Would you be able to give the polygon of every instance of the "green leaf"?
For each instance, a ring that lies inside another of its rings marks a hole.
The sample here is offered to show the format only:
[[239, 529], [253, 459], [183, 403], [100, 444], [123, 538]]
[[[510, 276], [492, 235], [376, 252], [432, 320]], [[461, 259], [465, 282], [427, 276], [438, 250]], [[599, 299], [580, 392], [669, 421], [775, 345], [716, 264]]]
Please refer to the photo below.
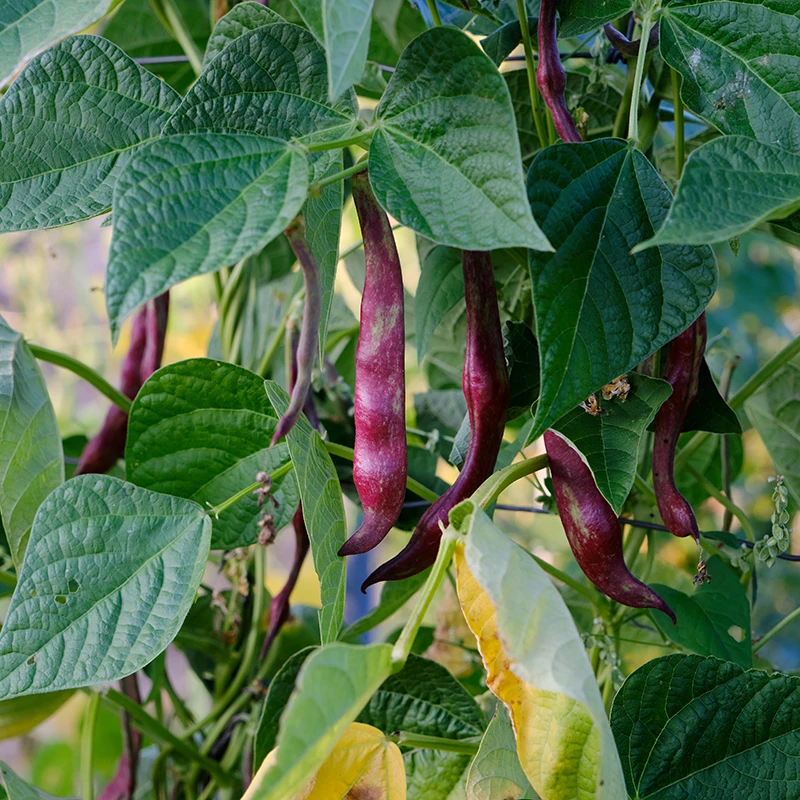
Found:
[[54, 410], [39, 366], [22, 336], [7, 325], [0, 316], [0, 519], [15, 565], [20, 569], [36, 512], [45, 497], [63, 482], [65, 477], [62, 443]]
[[588, 0], [561, 0], [558, 9], [560, 18], [559, 33], [559, 38], [568, 38], [586, 33], [593, 32], [604, 24], [621, 16], [632, 9], [631, 0]]
[[20, 778], [8, 765], [0, 761], [0, 774], [7, 796], [8, 800], [42, 800], [45, 795], [37, 790], [36, 788]]
[[364, 71], [369, 44], [374, 0], [322, 0], [324, 37], [328, 66], [328, 85], [330, 102], [334, 102], [355, 83], [359, 81]]
[[598, 398], [603, 412], [594, 417], [579, 406], [556, 422], [553, 428], [563, 434], [583, 456], [591, 470], [600, 491], [618, 515], [634, 483], [640, 440], [662, 404], [670, 396], [672, 389], [668, 382], [633, 373], [628, 374], [631, 389], [626, 401], [616, 399], [609, 401]]
[[278, 737], [280, 717], [289, 701], [296, 684], [297, 677], [303, 664], [310, 654], [314, 652], [314, 648], [309, 647], [297, 652], [286, 661], [270, 683], [267, 694], [259, 714], [258, 723], [253, 744], [254, 761], [256, 765], [261, 764], [275, 746]]
[[[518, 19], [506, 23], [481, 40], [480, 45], [495, 65], [499, 66], [522, 42], [522, 28]], [[532, 40], [536, 43], [538, 36], [538, 17], [530, 17], [527, 22]], [[520, 70], [525, 79], [527, 85], [527, 74], [525, 70]]]
[[800, 74], [797, 69], [797, 61], [800, 56], [800, 9], [792, 2], [767, 3], [762, 0], [675, 0], [664, 7], [660, 27], [661, 52], [666, 62], [683, 76], [681, 96], [688, 107], [726, 134], [741, 134], [800, 154]]
[[610, 720], [618, 745], [630, 796], [642, 800], [718, 800], [721, 791], [731, 791], [731, 796], [761, 800], [790, 800], [798, 796], [800, 785], [796, 767], [800, 733], [800, 719], [797, 710], [800, 699], [800, 679], [761, 670], [745, 670], [728, 661], [691, 655], [672, 655], [647, 662], [627, 679], [614, 701]]
[[[184, 51], [155, 13], [149, 0], [126, 0], [115, 12], [102, 32], [104, 38], [118, 45], [132, 58], [157, 58], [183, 56]], [[174, 0], [178, 12], [186, 23], [188, 31], [199, 52], [203, 52], [210, 37], [209, 4], [208, 0]], [[182, 62], [143, 64], [144, 68], [160, 77], [182, 95], [195, 80], [196, 76], [190, 63], [186, 60]]]
[[110, 209], [114, 184], [127, 163], [141, 146], [159, 137], [161, 130], [181, 100], [175, 91], [140, 66], [114, 44], [94, 36], [77, 36], [63, 42], [32, 60], [0, 101], [0, 233], [58, 226], [100, 214]]
[[57, 3], [52, 0], [19, 0], [17, 2], [5, 4], [0, 22], [0, 86], [6, 83], [29, 56], [47, 47], [62, 38], [85, 28], [105, 14], [111, 5], [111, 0], [67, 0]]
[[356, 718], [373, 693], [391, 673], [391, 646], [384, 644], [362, 646], [333, 643], [312, 653], [301, 667], [296, 688], [281, 718], [276, 763], [263, 774], [256, 775], [247, 796], [256, 800], [281, 800], [294, 796], [331, 752], [349, 724]]
[[55, 713], [72, 696], [73, 692], [69, 690], [25, 697], [20, 697], [9, 700], [0, 701], [0, 740], [12, 739], [24, 736]]
[[783, 367], [754, 394], [745, 404], [747, 414], [765, 445], [773, 461], [776, 471], [783, 476], [796, 501], [800, 504], [800, 358], [796, 358]]
[[508, 87], [514, 110], [523, 166], [527, 168], [536, 154], [541, 149], [531, 105], [529, 84], [526, 70], [517, 70], [503, 74]]
[[800, 156], [744, 136], [723, 136], [700, 147], [690, 155], [673, 204], [665, 221], [654, 237], [642, 243], [639, 249], [669, 243], [699, 244], [713, 242], [722, 242], [747, 231], [765, 220], [787, 217], [800, 207]]
[[[326, 54], [311, 33], [296, 25], [280, 22], [261, 27], [244, 34], [226, 46], [222, 53], [208, 65], [187, 95], [165, 130], [166, 134], [205, 130], [250, 133], [308, 144], [332, 141], [352, 135], [357, 122], [357, 108], [354, 94], [350, 92], [334, 105], [328, 104]], [[331, 153], [314, 153], [311, 160], [314, 183], [322, 177], [336, 156]]]
[[106, 299], [113, 342], [117, 341], [121, 321], [139, 305], [188, 278], [222, 268], [256, 252], [281, 233], [302, 207], [307, 191], [307, 162], [301, 150], [282, 141], [244, 134], [204, 133], [172, 136], [152, 143], [133, 158], [119, 177], [114, 194], [114, 229], [106, 279]]
[[342, 633], [341, 639], [353, 639], [373, 629], [393, 615], [397, 611], [424, 585], [429, 573], [428, 569], [416, 575], [403, 580], [386, 582], [383, 586], [378, 604], [365, 615], [348, 626]]
[[323, 17], [322, 0], [290, 0], [292, 4], [304, 23], [320, 43], [324, 42], [324, 26]]
[[233, 7], [228, 13], [221, 17], [214, 27], [203, 57], [203, 62], [206, 66], [223, 51], [226, 46], [246, 33], [259, 28], [278, 22], [283, 22], [282, 17], [276, 12], [265, 6], [251, 0], [247, 0]]
[[535, 790], [550, 800], [619, 800], [623, 795], [624, 780], [620, 762], [594, 675], [583, 642], [570, 613], [555, 585], [527, 552], [500, 531], [479, 506], [469, 500], [460, 506], [465, 512], [456, 525], [466, 536], [462, 554], [456, 549], [459, 597], [469, 625], [479, 638], [479, 645], [490, 672], [488, 683], [509, 708], [514, 721], [521, 764]]
[[[346, 568], [344, 559], [338, 556], [338, 550], [347, 538], [347, 533], [341, 489], [333, 463], [318, 432], [312, 428], [304, 415], [286, 437], [296, 476], [315, 569], [320, 580], [322, 607], [320, 611], [320, 635], [323, 646], [336, 640], [342, 628], [344, 612]], [[288, 397], [281, 387], [271, 381], [265, 381], [267, 397], [281, 416], [288, 405]]]
[[702, 430], [714, 433], [741, 435], [742, 431], [740, 422], [735, 412], [722, 397], [705, 358], [700, 365], [698, 392], [695, 401], [690, 408], [681, 430], [685, 432]]
[[500, 798], [507, 800], [516, 800], [533, 795], [533, 791], [521, 767], [517, 753], [515, 736], [510, 719], [504, 705], [498, 704], [495, 714], [486, 730], [477, 753], [469, 769], [466, 785], [466, 800], [496, 800]]
[[[412, 654], [403, 669], [398, 673], [388, 678], [372, 697], [359, 716], [358, 721], [378, 728], [388, 734], [401, 730], [407, 732], [457, 740], [480, 736], [485, 728], [486, 719], [476, 702], [445, 668], [433, 661]], [[417, 749], [404, 754], [409, 797], [447, 797], [461, 779], [471, 757], [460, 754], [435, 750]]]
[[430, 248], [421, 264], [421, 270], [415, 298], [416, 345], [418, 361], [421, 362], [427, 350], [429, 339], [445, 316], [464, 299], [464, 286], [461, 251], [454, 248], [437, 245]]
[[[156, 372], [142, 387], [131, 408], [125, 457], [128, 481], [147, 489], [192, 500], [204, 508], [220, 504], [254, 482], [259, 471], [271, 474], [289, 461], [288, 446], [283, 442], [270, 449], [270, 444], [279, 416], [265, 395], [263, 378], [241, 367], [207, 359], [192, 359], [174, 363]], [[213, 549], [228, 550], [256, 543], [259, 531], [257, 523], [262, 511], [254, 495], [241, 499], [213, 520], [211, 545]], [[266, 510], [271, 514], [278, 529], [290, 523], [299, 499], [293, 473], [274, 482], [272, 495], [278, 506], [267, 501]]]
[[707, 570], [713, 581], [696, 587], [691, 596], [663, 584], [653, 584], [652, 587], [674, 611], [677, 617], [676, 625], [662, 612], [655, 609], [652, 613], [654, 619], [665, 636], [683, 648], [700, 655], [717, 657], [734, 662], [746, 669], [753, 666], [750, 609], [747, 595], [736, 574], [720, 557], [715, 555], [707, 561]]
[[[707, 305], [717, 285], [717, 269], [711, 248], [671, 245], [631, 255], [631, 248], [651, 235], [664, 219], [671, 200], [668, 189], [643, 154], [619, 140], [605, 139], [582, 144], [562, 144], [547, 148], [535, 158], [528, 176], [529, 194], [534, 216], [557, 249], [553, 254], [531, 252], [530, 261], [542, 369], [541, 388], [534, 438], [592, 393], [632, 368], [686, 328]], [[631, 310], [647, 308], [647, 315]]]
[[537, 400], [540, 388], [539, 379], [540, 369], [538, 347], [535, 335], [528, 325], [522, 322], [509, 321], [503, 326], [504, 348], [509, 371], [510, 391], [507, 417], [509, 421], [529, 412], [533, 403]]
[[137, 671], [165, 649], [177, 633], [193, 601], [203, 573], [209, 550], [211, 521], [197, 503], [147, 491], [110, 476], [83, 475], [60, 486], [46, 498], [35, 519], [28, 549], [0, 636], [0, 695], [3, 699], [111, 682]]
[[[318, 263], [322, 300], [319, 336], [321, 358], [325, 345], [334, 293], [334, 286], [339, 256], [339, 245], [344, 197], [344, 185], [342, 181], [338, 181], [323, 188], [319, 197], [311, 196], [306, 202], [303, 213], [306, 224], [306, 238]], [[332, 162], [325, 176], [329, 176], [342, 170], [343, 166], [341, 152]]]
[[513, 109], [505, 81], [486, 54], [465, 34], [451, 28], [439, 27], [423, 33], [406, 48], [376, 111], [376, 126], [370, 149], [370, 179], [380, 204], [398, 221], [435, 242], [463, 249], [481, 250], [519, 246], [548, 250], [550, 245], [534, 221], [524, 197], [519, 145]]

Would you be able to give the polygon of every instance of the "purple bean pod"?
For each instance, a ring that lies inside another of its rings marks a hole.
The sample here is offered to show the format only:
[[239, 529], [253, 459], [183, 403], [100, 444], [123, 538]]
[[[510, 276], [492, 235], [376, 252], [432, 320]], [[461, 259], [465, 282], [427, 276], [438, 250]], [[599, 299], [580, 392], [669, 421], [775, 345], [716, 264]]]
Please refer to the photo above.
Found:
[[362, 585], [362, 591], [380, 581], [405, 579], [422, 571], [435, 562], [442, 533], [441, 525], [447, 525], [450, 510], [473, 493], [493, 472], [503, 437], [510, 390], [492, 265], [489, 252], [465, 251], [461, 260], [464, 277], [467, 324], [467, 344], [462, 386], [466, 400], [470, 425], [470, 438], [466, 457], [462, 470], [453, 485], [426, 511], [405, 548], [396, 556], [375, 570]]
[[401, 266], [389, 220], [372, 193], [366, 171], [352, 177], [352, 194], [361, 227], [366, 264], [365, 283], [361, 302], [360, 329], [356, 355], [355, 408], [354, 418], [356, 435], [354, 451], [353, 478], [363, 509], [363, 523], [339, 550], [340, 557], [367, 552], [379, 544], [396, 522], [401, 512], [405, 496], [407, 469], [407, 451], [405, 421], [405, 360], [404, 293]]

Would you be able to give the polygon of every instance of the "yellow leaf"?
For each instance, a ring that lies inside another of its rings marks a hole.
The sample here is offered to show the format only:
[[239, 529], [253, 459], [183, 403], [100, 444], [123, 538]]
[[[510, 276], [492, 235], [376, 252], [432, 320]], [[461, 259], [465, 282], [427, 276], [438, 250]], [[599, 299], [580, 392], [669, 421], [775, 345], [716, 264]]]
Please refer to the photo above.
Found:
[[[351, 723], [340, 740], [315, 775], [292, 800], [406, 800], [406, 779], [402, 755], [397, 745], [386, 738], [383, 732], [372, 726], [360, 723]], [[243, 800], [248, 800], [254, 787], [260, 784], [259, 775], [264, 774], [275, 763], [277, 750], [267, 756]]]
[[[516, 738], [518, 755], [523, 771], [541, 800], [597, 800], [616, 797], [623, 783], [615, 752], [610, 769], [603, 761], [600, 726], [607, 723], [604, 713], [601, 721], [580, 698], [598, 693], [587, 661], [585, 678], [581, 664], [571, 663], [573, 656], [586, 660], [584, 649], [576, 650], [578, 637], [563, 629], [569, 618], [555, 625], [559, 613], [552, 600], [528, 603], [525, 594], [533, 594], [531, 584], [539, 579], [529, 569], [536, 566], [527, 554], [499, 533], [480, 509], [476, 509], [470, 521], [466, 545], [460, 542], [455, 553], [458, 594], [466, 620], [476, 637], [487, 672], [487, 685], [509, 710]], [[499, 626], [496, 602], [504, 603], [504, 621], [510, 614], [515, 622], [507, 631]], [[482, 587], [476, 577], [476, 565], [499, 585]], [[497, 560], [489, 571], [480, 559], [487, 557]], [[540, 672], [529, 669], [538, 657]], [[557, 591], [548, 583], [544, 590]], [[539, 652], [537, 656], [514, 656]]]

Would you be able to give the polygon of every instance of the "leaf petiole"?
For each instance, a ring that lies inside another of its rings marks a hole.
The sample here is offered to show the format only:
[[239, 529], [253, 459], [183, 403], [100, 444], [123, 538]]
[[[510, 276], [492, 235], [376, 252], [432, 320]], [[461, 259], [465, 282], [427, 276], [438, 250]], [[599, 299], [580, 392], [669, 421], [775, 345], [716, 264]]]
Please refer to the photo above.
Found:
[[[262, 482], [256, 481], [238, 492], [218, 505], [206, 509], [206, 514], [215, 518], [225, 511], [241, 499], [253, 493], [262, 486]], [[279, 467], [269, 475], [274, 482], [284, 477], [294, 467], [290, 460]]]

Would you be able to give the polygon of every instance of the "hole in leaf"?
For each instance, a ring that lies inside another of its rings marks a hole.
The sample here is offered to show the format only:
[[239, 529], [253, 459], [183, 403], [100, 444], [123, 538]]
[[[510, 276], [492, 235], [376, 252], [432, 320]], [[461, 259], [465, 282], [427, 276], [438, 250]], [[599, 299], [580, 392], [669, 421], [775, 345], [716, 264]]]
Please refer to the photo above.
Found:
[[745, 633], [742, 627], [735, 625], [733, 625], [728, 628], [727, 633], [737, 642], [743, 642], [745, 635]]
[[61, 604], [63, 605], [67, 603], [67, 597], [63, 595], [56, 595], [55, 598], [56, 603]]
[[78, 592], [80, 588], [80, 584], [73, 578], [71, 578], [68, 583], [68, 588], [69, 592], [73, 594]]
[[34, 599], [37, 595], [37, 591], [34, 589], [33, 588], [30, 592], [30, 596]]
[[35, 663], [35, 655], [33, 655], [26, 661], [27, 665], [34, 665]]

